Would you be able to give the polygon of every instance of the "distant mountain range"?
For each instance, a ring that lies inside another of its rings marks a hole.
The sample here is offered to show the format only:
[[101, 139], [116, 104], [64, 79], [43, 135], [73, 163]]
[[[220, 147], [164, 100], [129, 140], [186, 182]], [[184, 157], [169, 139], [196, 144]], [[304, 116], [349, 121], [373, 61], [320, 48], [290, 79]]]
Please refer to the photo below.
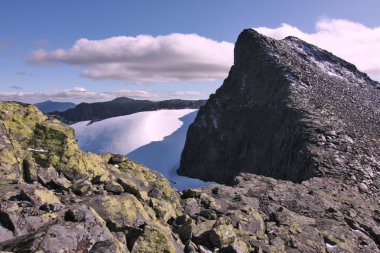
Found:
[[56, 102], [48, 100], [43, 102], [37, 103], [35, 105], [38, 109], [45, 113], [48, 113], [56, 111], [58, 112], [62, 112], [72, 108], [76, 106], [76, 104], [69, 102]]
[[67, 110], [63, 112], [57, 111], [49, 113], [55, 116], [64, 122], [71, 124], [82, 121], [96, 121], [119, 116], [129, 115], [134, 113], [146, 111], [153, 111], [163, 109], [196, 109], [205, 104], [206, 100], [179, 100], [179, 99], [159, 101], [139, 100], [124, 97], [120, 97], [111, 101], [91, 103], [82, 103], [73, 108]]

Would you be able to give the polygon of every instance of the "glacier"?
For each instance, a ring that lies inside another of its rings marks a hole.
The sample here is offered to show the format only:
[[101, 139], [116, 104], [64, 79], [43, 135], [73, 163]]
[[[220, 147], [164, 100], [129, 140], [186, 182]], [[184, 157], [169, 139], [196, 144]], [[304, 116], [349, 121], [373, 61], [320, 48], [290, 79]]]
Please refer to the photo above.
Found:
[[179, 165], [182, 150], [185, 142], [187, 130], [189, 126], [194, 120], [198, 111], [194, 109], [181, 109], [179, 110], [162, 110], [141, 112], [129, 115], [111, 118], [96, 122], [86, 121], [79, 122], [71, 125], [74, 128], [79, 147], [83, 150], [99, 154], [109, 152], [127, 155], [127, 157], [139, 163], [164, 175], [171, 181], [173, 186], [179, 190], [190, 188], [197, 188], [210, 184], [199, 180], [177, 175], [176, 171]]

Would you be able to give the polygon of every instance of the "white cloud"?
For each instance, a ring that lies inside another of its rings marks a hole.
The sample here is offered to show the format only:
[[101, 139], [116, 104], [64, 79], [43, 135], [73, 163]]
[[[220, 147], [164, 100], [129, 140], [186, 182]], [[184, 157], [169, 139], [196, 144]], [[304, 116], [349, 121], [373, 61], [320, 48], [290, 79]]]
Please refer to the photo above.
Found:
[[173, 91], [175, 92], [170, 92], [169, 95], [175, 98], [195, 99], [203, 99], [207, 98], [207, 94], [203, 93], [204, 92], [194, 91]]
[[0, 92], [0, 101], [19, 101], [23, 102], [32, 103], [40, 102], [46, 100], [61, 101], [68, 102], [68, 101], [77, 103], [82, 102], [87, 102], [104, 101], [111, 100], [115, 98], [124, 96], [137, 99], [151, 99], [156, 97], [157, 95], [150, 91], [138, 90], [127, 90], [127, 89], [104, 92], [95, 92], [89, 91], [82, 87], [73, 87], [73, 88], [60, 91], [54, 91], [32, 92]]
[[134, 37], [121, 36], [98, 40], [81, 39], [76, 41], [74, 45], [69, 49], [59, 49], [49, 52], [41, 49], [31, 53], [28, 59], [28, 63], [42, 65], [50, 65], [60, 63], [70, 64], [80, 66], [84, 68], [81, 73], [82, 76], [94, 79], [109, 79], [126, 80], [138, 83], [155, 82], [168, 82], [184, 80], [209, 80], [224, 79], [227, 75], [229, 69], [233, 63], [233, 44], [225, 41], [220, 42], [203, 37], [196, 34], [183, 34], [175, 33], [167, 35], [154, 37], [147, 35], [141, 35]]
[[153, 99], [158, 97], [159, 96], [155, 93], [151, 91], [143, 90], [137, 90], [122, 89], [120, 90], [112, 91], [106, 93], [115, 97], [125, 97], [141, 99]]
[[316, 32], [312, 33], [306, 33], [293, 26], [287, 24], [283, 24], [279, 27], [273, 29], [264, 27], [254, 28], [259, 32], [270, 37], [277, 39], [282, 39], [287, 36], [295, 36], [310, 43], [318, 46], [329, 51], [342, 58], [356, 65], [360, 70], [365, 72], [374, 78], [380, 77], [380, 26], [372, 28], [370, 28], [362, 24], [347, 20], [322, 18], [316, 22]]

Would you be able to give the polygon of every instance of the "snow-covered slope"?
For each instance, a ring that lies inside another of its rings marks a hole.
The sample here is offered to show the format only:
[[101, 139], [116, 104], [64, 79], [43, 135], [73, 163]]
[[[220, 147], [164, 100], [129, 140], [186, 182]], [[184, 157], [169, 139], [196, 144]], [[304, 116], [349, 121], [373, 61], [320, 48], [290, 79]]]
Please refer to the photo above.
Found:
[[165, 175], [168, 179], [172, 181], [175, 187], [179, 189], [199, 187], [207, 184], [202, 181], [185, 177], [179, 176], [176, 173], [179, 163], [182, 150], [185, 142], [187, 130], [190, 124], [194, 121], [197, 111], [193, 109], [183, 109], [179, 110], [163, 110], [143, 112], [117, 117], [107, 119], [90, 124], [90, 121], [79, 122], [72, 125], [75, 130], [80, 148], [86, 151], [90, 151], [96, 153], [113, 152], [114, 153], [125, 154], [131, 159], [140, 163]]

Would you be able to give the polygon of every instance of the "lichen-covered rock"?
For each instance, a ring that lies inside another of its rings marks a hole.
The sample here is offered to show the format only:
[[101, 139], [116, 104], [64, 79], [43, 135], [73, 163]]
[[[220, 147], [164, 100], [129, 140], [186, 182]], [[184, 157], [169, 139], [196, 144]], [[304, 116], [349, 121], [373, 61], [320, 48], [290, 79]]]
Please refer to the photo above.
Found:
[[189, 198], [182, 201], [182, 204], [184, 208], [184, 212], [190, 216], [194, 217], [194, 215], [200, 212], [199, 206], [197, 200], [193, 198]]
[[111, 156], [108, 162], [110, 164], [116, 165], [122, 163], [122, 162], [127, 160], [125, 156], [119, 154], [115, 154]]
[[104, 220], [97, 215], [93, 210], [83, 206], [74, 204], [68, 207], [71, 210], [75, 210], [82, 215], [80, 219], [67, 219], [66, 208], [59, 210], [55, 214], [47, 213], [46, 214], [37, 212], [32, 214], [26, 214], [22, 211], [13, 212], [8, 208], [1, 210], [0, 221], [2, 225], [6, 225], [6, 228], [12, 232], [12, 236], [0, 237], [0, 250], [16, 252], [75, 252], [87, 252], [95, 243], [103, 241], [112, 241], [117, 250], [112, 252], [128, 252], [126, 246], [120, 243], [113, 236], [108, 229]]
[[226, 246], [231, 244], [235, 241], [236, 237], [236, 234], [232, 225], [222, 224], [217, 224], [211, 231], [210, 236], [210, 240], [214, 247], [221, 248], [222, 246]]
[[212, 247], [212, 245], [210, 241], [210, 234], [215, 224], [215, 221], [203, 221], [205, 222], [200, 222], [194, 226], [192, 228], [192, 241], [198, 244], [206, 246], [210, 248]]
[[114, 252], [126, 253], [130, 251], [128, 249], [124, 247], [120, 247], [120, 243], [119, 245], [117, 242], [110, 240], [106, 240], [108, 241], [99, 241], [95, 243], [92, 247], [90, 251], [90, 253], [116, 253]]
[[[110, 154], [98, 155], [83, 152], [78, 148], [72, 129], [41, 113], [33, 106], [10, 102], [0, 102], [0, 190], [3, 194], [0, 198], [0, 250], [57, 252], [63, 250], [70, 252], [102, 252], [106, 247], [113, 252], [128, 252], [127, 246], [131, 250], [137, 241], [143, 246], [149, 241], [152, 246], [156, 239], [167, 240], [166, 248], [171, 252], [181, 252], [184, 246], [173, 237], [168, 221], [182, 214], [179, 194], [163, 176], [129, 160], [125, 157], [114, 156]], [[160, 236], [154, 237], [155, 232], [149, 232], [148, 227], [159, 232]]]
[[[378, 239], [379, 223], [372, 219], [379, 207], [378, 201], [367, 197], [353, 186], [346, 185], [333, 178], [326, 178], [322, 179], [316, 178], [306, 181], [302, 184], [297, 184], [254, 175], [243, 174], [236, 178], [236, 187], [220, 186], [217, 197], [213, 192], [213, 187], [204, 188], [202, 192], [214, 196], [219, 204], [218, 212], [224, 215], [224, 219], [230, 220], [238, 239], [255, 248], [270, 252], [274, 250], [288, 252], [380, 252]], [[248, 208], [246, 203], [250, 203]]]
[[163, 198], [162, 197], [162, 191], [157, 188], [155, 188], [151, 189], [148, 193], [148, 197], [159, 199]]
[[174, 253], [176, 252], [176, 248], [175, 246], [166, 235], [159, 230], [155, 228], [151, 227], [145, 227], [144, 230], [143, 234], [139, 237], [135, 243], [131, 252], [134, 253]]
[[150, 201], [150, 205], [153, 210], [154, 210], [156, 214], [156, 218], [161, 219], [159, 220], [167, 221], [172, 218], [175, 218], [179, 212], [169, 203], [168, 202], [153, 198]]
[[186, 219], [182, 224], [178, 225], [177, 224], [178, 228], [175, 231], [179, 236], [183, 243], [188, 244], [190, 241], [192, 237], [193, 231], [193, 227], [195, 226], [195, 222], [191, 219]]
[[87, 180], [79, 180], [74, 183], [71, 188], [74, 193], [78, 195], [83, 196], [87, 194], [91, 194], [91, 191], [94, 189], [92, 183]]
[[124, 192], [124, 188], [119, 184], [115, 182], [111, 182], [107, 184], [106, 184], [104, 188], [106, 190], [109, 192], [114, 193], [112, 194], [116, 194], [118, 195]]
[[148, 192], [154, 188], [159, 189], [162, 193], [163, 198], [171, 201], [175, 205], [179, 205], [179, 195], [177, 191], [171, 186], [169, 181], [162, 175], [129, 160], [128, 160], [118, 165], [120, 166], [120, 171], [125, 173], [125, 178], [134, 183], [135, 186], [141, 190], [139, 191], [144, 191], [147, 196]]
[[[95, 155], [82, 152], [77, 146], [73, 129], [64, 125], [57, 120], [50, 118], [39, 111], [34, 106], [13, 102], [2, 102], [0, 105], [0, 118], [2, 123], [0, 127], [1, 136], [0, 137], [0, 176], [4, 178], [18, 180], [29, 180], [28, 174], [36, 172], [33, 166], [38, 166], [47, 168], [51, 165], [68, 176], [74, 178], [78, 178], [82, 176], [93, 177], [99, 175], [108, 174], [105, 166], [106, 162], [100, 157]], [[26, 172], [23, 171], [23, 166], [25, 166]], [[26, 161], [24, 165], [22, 161]]]
[[41, 167], [37, 169], [37, 177], [40, 183], [45, 186], [48, 186], [55, 183], [59, 176], [58, 172], [52, 167], [51, 166], [47, 168], [43, 168]]
[[250, 247], [244, 242], [238, 239], [231, 244], [225, 247], [221, 248], [221, 253], [250, 253]]
[[57, 204], [61, 203], [58, 197], [51, 191], [42, 187], [37, 186], [33, 185], [21, 184], [20, 186], [21, 190], [18, 197], [20, 199], [33, 202], [34, 205], [51, 204]]
[[148, 221], [155, 219], [154, 213], [150, 210], [146, 209], [140, 201], [134, 196], [130, 194], [123, 195], [119, 195], [95, 196], [90, 199], [85, 203], [95, 209], [98, 214], [106, 220], [113, 229], [123, 228], [127, 226], [134, 227], [138, 227], [144, 224]]

